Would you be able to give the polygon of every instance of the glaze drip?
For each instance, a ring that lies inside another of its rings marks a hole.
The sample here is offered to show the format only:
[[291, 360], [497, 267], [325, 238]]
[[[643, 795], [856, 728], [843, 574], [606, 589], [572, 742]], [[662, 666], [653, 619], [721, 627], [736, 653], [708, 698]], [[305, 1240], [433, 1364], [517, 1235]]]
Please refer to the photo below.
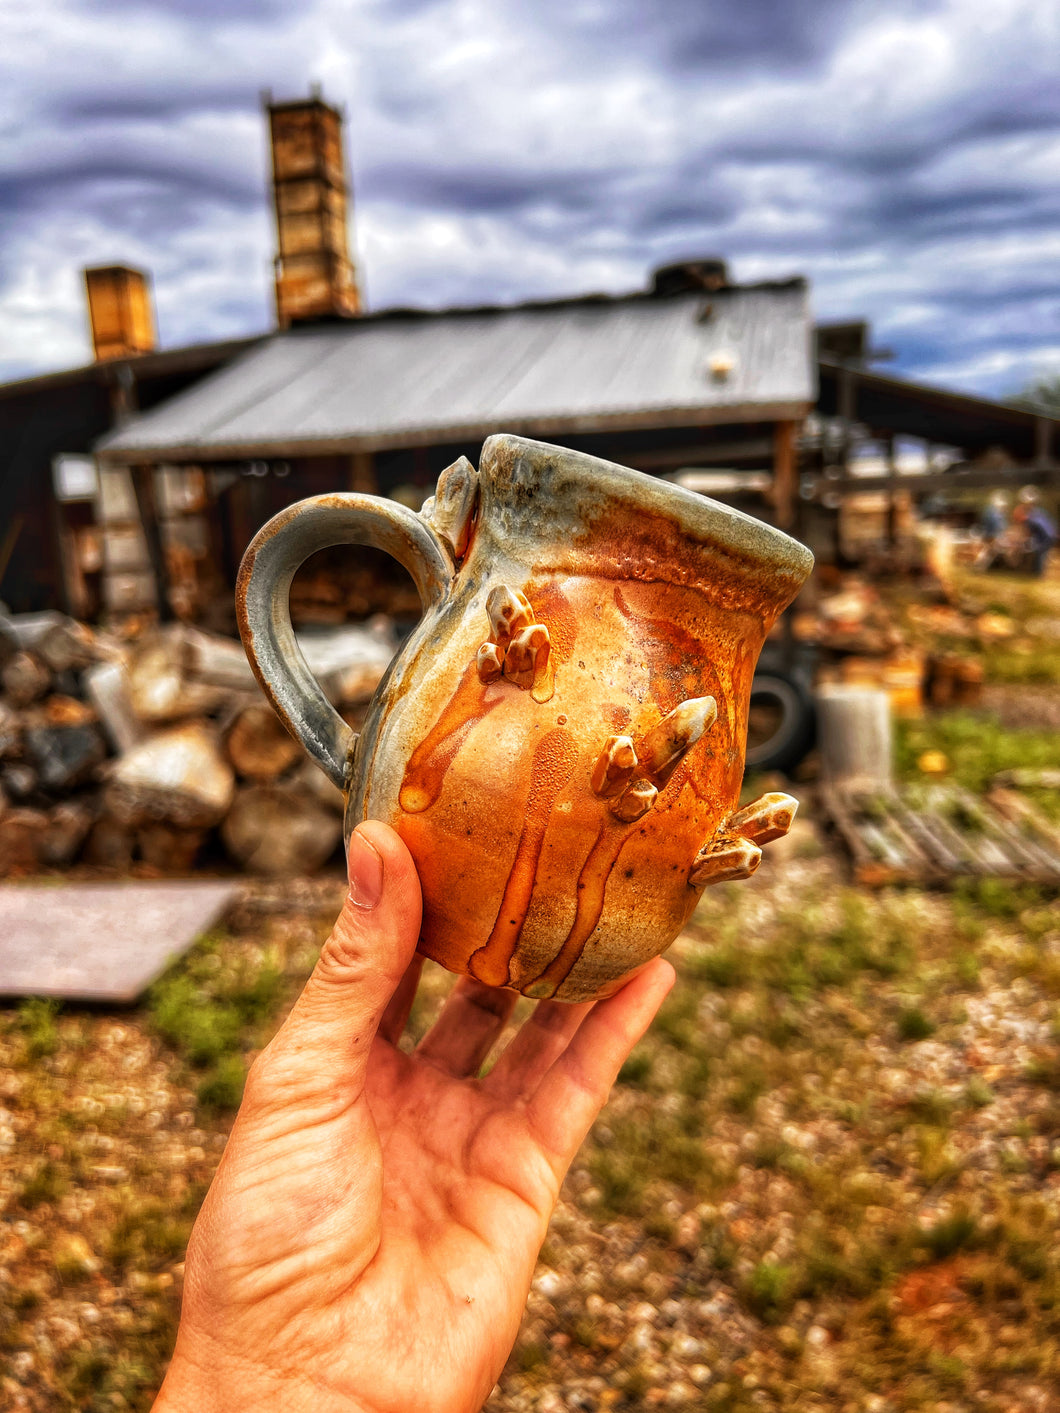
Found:
[[537, 868], [551, 814], [558, 796], [573, 774], [578, 760], [578, 752], [572, 736], [565, 730], [558, 728], [547, 733], [538, 744], [533, 754], [524, 822], [513, 863], [490, 936], [485, 945], [472, 954], [469, 963], [470, 974], [489, 985], [502, 986], [510, 981], [510, 963], [521, 933], [533, 894]]

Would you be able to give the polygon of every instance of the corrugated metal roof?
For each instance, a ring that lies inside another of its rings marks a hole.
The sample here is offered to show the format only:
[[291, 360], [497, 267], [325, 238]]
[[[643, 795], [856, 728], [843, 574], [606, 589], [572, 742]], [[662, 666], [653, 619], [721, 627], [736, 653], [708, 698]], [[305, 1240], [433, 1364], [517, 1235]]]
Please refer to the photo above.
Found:
[[423, 315], [401, 312], [278, 333], [190, 389], [108, 435], [96, 448], [108, 459], [223, 458], [379, 449], [479, 436], [500, 429], [530, 435], [601, 428], [755, 420], [804, 413], [815, 399], [815, 364], [805, 283], [730, 287], [712, 294], [581, 301]]

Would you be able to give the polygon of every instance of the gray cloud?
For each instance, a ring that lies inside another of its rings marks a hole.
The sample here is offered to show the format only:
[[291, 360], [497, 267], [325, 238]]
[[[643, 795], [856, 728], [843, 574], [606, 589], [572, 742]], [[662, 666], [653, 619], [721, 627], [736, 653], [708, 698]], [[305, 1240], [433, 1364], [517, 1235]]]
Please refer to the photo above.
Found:
[[1060, 362], [1056, 281], [1060, 96], [1052, 69], [1060, 28], [1052, 0], [531, 0], [517, 7], [470, 0], [312, 0], [297, 7], [275, 0], [40, 0], [32, 23], [0, 15], [0, 373], [78, 362], [85, 354], [79, 266], [122, 258], [153, 269], [163, 338], [171, 344], [267, 327], [272, 237], [260, 89], [295, 97], [316, 78], [347, 111], [355, 194], [354, 239], [372, 304], [487, 302], [643, 286], [650, 266], [692, 252], [723, 252], [740, 278], [807, 273], [822, 317], [870, 316], [906, 371], [1001, 392]]

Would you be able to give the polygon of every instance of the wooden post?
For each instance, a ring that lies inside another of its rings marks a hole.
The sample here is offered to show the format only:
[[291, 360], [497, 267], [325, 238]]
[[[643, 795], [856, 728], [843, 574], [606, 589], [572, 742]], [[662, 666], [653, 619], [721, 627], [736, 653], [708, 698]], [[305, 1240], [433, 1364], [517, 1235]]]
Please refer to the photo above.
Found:
[[1036, 468], [1043, 469], [1050, 466], [1051, 460], [1052, 418], [1037, 416], [1035, 420], [1035, 446], [1034, 463]]
[[790, 528], [794, 521], [796, 492], [796, 435], [797, 423], [792, 420], [779, 420], [774, 425], [773, 476], [773, 500], [776, 525], [784, 529]]
[[849, 459], [852, 425], [856, 417], [856, 384], [854, 371], [848, 364], [839, 369], [838, 380], [837, 413], [841, 424], [842, 445], [841, 453], [844, 472], [849, 475]]
[[379, 489], [373, 452], [360, 451], [352, 454], [349, 459], [349, 490], [357, 493], [378, 495]]
[[887, 519], [887, 540], [888, 546], [892, 551], [896, 544], [897, 537], [898, 493], [898, 480], [897, 461], [895, 447], [895, 439], [892, 435], [888, 440], [887, 446], [888, 484]]
[[154, 468], [148, 465], [130, 467], [132, 484], [145, 537], [148, 554], [156, 586], [158, 618], [160, 622], [172, 622], [175, 617], [170, 600], [170, 584], [157, 509], [154, 487]]

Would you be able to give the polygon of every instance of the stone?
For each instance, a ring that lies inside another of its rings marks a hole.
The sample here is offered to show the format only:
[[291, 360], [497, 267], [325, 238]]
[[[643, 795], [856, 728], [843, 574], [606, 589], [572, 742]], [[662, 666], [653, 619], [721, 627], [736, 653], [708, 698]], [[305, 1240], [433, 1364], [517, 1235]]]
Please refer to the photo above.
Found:
[[197, 938], [216, 922], [240, 891], [236, 883], [212, 881], [91, 883], [63, 886], [5, 885], [0, 888], [0, 935], [5, 939], [0, 954], [0, 996], [50, 996], [82, 1000], [133, 1002], [173, 959], [189, 949]]

